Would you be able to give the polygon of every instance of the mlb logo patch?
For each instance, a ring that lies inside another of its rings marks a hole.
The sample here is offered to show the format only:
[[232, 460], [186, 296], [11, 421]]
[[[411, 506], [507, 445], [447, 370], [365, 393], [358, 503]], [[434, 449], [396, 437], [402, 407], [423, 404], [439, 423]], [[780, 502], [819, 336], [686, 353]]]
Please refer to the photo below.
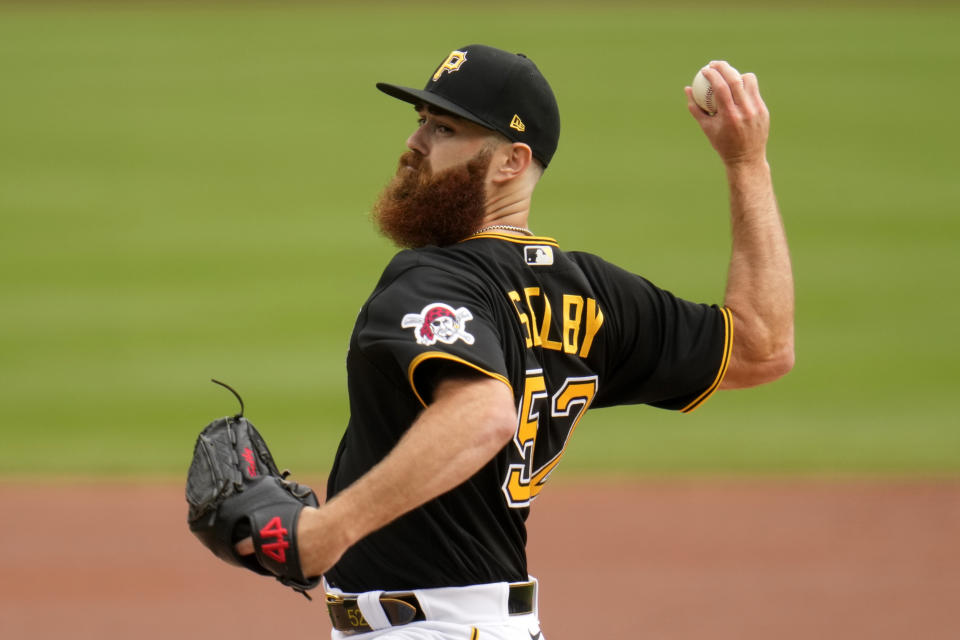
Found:
[[552, 265], [554, 261], [553, 248], [548, 245], [530, 245], [525, 247], [525, 261], [527, 265], [534, 266], [543, 266]]

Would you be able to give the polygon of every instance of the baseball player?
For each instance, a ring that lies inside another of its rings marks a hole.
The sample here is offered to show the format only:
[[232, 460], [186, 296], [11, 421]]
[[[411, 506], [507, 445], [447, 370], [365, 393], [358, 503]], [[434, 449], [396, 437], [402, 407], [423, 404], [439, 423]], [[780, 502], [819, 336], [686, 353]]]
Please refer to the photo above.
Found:
[[380, 83], [378, 89], [412, 105], [417, 122], [395, 175], [374, 210], [380, 229], [405, 249], [390, 262], [356, 320], [347, 360], [351, 416], [330, 472], [326, 504], [304, 510], [295, 531], [304, 575], [323, 576], [334, 639], [542, 639], [537, 609], [537, 581], [527, 573], [525, 519], [562, 458], [571, 436], [589, 408], [639, 403], [688, 413], [699, 407], [718, 389], [755, 386], [783, 376], [793, 365], [793, 284], [787, 246], [765, 154], [770, 119], [753, 74], [740, 75], [726, 62], [712, 62], [704, 72], [714, 87], [719, 111], [711, 117], [696, 106], [687, 87], [688, 107], [724, 163], [730, 188], [733, 250], [723, 306], [688, 302], [594, 255], [564, 250], [555, 239], [532, 232], [529, 215], [533, 191], [557, 150], [560, 128], [558, 107], [549, 84], [530, 58], [486, 46], [470, 45], [451, 52], [430, 73], [424, 90]]

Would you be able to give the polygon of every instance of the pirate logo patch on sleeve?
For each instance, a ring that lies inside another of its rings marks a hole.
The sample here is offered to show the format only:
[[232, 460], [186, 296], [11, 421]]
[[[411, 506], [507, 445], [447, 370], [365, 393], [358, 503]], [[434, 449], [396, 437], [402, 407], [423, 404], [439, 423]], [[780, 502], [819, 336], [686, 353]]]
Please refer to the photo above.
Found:
[[451, 344], [461, 339], [470, 346], [475, 342], [474, 336], [467, 332], [464, 327], [466, 322], [473, 319], [472, 313], [465, 307], [454, 309], [448, 305], [441, 303], [430, 303], [419, 314], [409, 313], [404, 316], [401, 323], [402, 328], [413, 328], [417, 343], [428, 346], [440, 342], [447, 344]]

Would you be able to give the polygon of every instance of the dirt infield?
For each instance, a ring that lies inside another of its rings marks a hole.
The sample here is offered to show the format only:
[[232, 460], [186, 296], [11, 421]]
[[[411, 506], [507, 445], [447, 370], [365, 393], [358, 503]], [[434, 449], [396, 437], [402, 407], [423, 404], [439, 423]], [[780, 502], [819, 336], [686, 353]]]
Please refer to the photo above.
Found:
[[[552, 484], [536, 503], [530, 523], [530, 567], [541, 580], [541, 618], [548, 639], [627, 638], [673, 640], [948, 639], [960, 638], [960, 481], [650, 480], [627, 483]], [[0, 545], [0, 637], [7, 639], [178, 639], [214, 637], [308, 639], [328, 638], [329, 623], [319, 597], [311, 602], [270, 580], [218, 562], [190, 535], [184, 523], [185, 506], [181, 486], [80, 484], [68, 489], [0, 484]]]

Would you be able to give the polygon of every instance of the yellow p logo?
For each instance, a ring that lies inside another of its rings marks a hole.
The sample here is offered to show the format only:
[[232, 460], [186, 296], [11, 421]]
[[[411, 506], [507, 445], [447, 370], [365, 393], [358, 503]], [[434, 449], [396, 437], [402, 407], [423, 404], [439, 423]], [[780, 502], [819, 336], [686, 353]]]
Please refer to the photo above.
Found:
[[460, 68], [466, 60], [466, 52], [458, 51], [453, 51], [441, 65], [437, 70], [433, 76], [433, 81], [437, 82], [444, 72], [445, 71], [454, 72], [460, 69]]

